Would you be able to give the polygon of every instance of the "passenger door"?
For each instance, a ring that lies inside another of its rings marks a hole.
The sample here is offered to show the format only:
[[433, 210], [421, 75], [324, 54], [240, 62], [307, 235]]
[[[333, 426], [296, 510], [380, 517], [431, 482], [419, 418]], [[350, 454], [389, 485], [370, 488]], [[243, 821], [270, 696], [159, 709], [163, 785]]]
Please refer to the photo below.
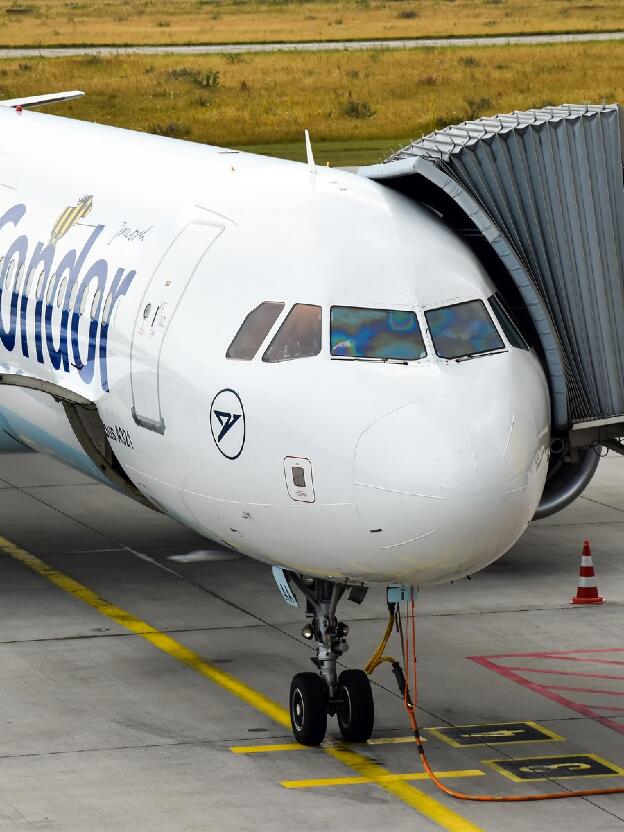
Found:
[[160, 397], [160, 360], [163, 344], [173, 316], [195, 271], [209, 248], [224, 230], [222, 225], [192, 223], [185, 228], [173, 242], [156, 268], [146, 288], [139, 306], [134, 326], [131, 348], [130, 369], [132, 396], [132, 415], [137, 425], [161, 433], [165, 433], [165, 420], [162, 413]]

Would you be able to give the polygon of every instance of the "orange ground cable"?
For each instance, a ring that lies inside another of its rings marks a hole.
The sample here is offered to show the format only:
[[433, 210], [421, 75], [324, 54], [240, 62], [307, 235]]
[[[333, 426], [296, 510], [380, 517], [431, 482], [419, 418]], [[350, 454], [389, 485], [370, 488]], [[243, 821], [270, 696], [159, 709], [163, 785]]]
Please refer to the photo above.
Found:
[[[407, 626], [404, 634], [401, 619], [400, 605], [396, 605], [396, 615], [398, 627], [403, 641], [402, 649], [405, 671], [403, 689], [403, 700], [414, 735], [419, 756], [425, 772], [440, 791], [455, 799], [478, 802], [524, 802], [619, 794], [624, 794], [624, 786], [598, 789], [588, 789], [526, 795], [475, 795], [455, 790], [441, 781], [432, 768], [423, 747], [416, 715], [418, 687], [416, 645], [415, 603], [413, 592], [410, 602], [406, 602], [406, 612]], [[381, 648], [374, 655], [378, 658], [386, 645], [392, 625], [388, 625]], [[411, 662], [413, 700], [410, 695], [409, 684], [410, 664]], [[391, 621], [394, 620], [395, 613], [391, 612]]]

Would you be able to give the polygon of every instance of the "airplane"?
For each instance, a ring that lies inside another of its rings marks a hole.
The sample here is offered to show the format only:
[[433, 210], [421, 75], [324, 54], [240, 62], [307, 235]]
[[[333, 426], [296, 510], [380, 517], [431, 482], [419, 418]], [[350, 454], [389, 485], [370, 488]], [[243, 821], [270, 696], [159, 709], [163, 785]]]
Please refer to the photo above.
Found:
[[[347, 647], [348, 627], [336, 614], [342, 596], [360, 604], [372, 582], [400, 588], [457, 580], [487, 566], [513, 546], [540, 509], [552, 455], [551, 394], [544, 362], [532, 334], [515, 319], [492, 276], [471, 247], [436, 212], [384, 184], [353, 172], [316, 166], [308, 143], [308, 163], [280, 160], [33, 112], [29, 108], [81, 96], [79, 91], [0, 102], [0, 450], [45, 452], [218, 543], [272, 566], [282, 596], [296, 606], [298, 592], [305, 600], [307, 621], [302, 635], [316, 644], [315, 671], [294, 675], [289, 700], [294, 738], [306, 745], [322, 743], [330, 714], [347, 741], [366, 741], [374, 729], [374, 706], [369, 679], [362, 670], [336, 670]], [[565, 483], [556, 511], [576, 496]]]

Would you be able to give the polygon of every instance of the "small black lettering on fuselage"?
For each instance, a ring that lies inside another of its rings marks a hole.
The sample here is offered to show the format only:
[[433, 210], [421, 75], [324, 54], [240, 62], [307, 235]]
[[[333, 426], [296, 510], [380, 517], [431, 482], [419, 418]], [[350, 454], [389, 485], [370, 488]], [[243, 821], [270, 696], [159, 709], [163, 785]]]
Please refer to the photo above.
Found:
[[109, 441], [117, 442], [131, 449], [134, 449], [130, 434], [126, 429], [116, 425], [112, 426], [108, 425], [104, 425], [106, 435]]

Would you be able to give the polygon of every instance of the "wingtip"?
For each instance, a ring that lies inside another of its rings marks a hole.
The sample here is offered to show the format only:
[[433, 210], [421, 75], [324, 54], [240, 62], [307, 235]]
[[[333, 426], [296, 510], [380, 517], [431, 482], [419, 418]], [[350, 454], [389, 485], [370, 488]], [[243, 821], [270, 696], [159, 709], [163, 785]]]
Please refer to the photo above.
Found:
[[6, 100], [0, 100], [0, 106], [11, 108], [15, 108], [19, 107], [25, 109], [59, 103], [76, 99], [85, 96], [84, 91], [76, 90], [53, 93], [31, 96]]

